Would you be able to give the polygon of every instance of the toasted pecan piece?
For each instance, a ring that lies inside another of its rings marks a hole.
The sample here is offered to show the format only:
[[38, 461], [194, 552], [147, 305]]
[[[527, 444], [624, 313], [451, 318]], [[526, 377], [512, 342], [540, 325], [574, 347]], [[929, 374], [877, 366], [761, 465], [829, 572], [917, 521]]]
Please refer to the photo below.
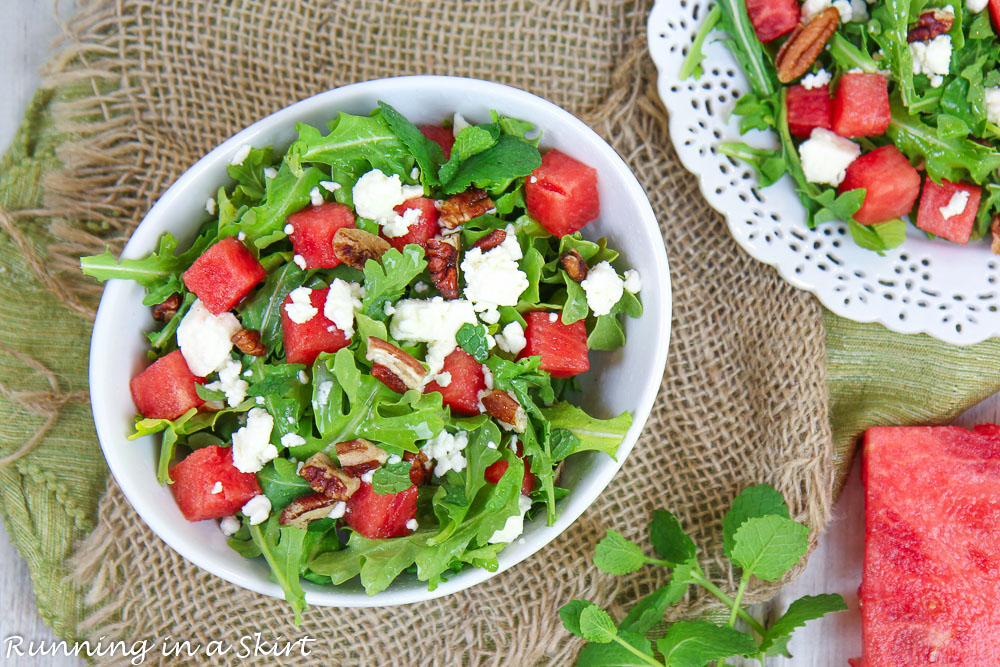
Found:
[[[376, 366], [380, 366], [387, 370], [401, 382], [404, 388], [402, 394], [407, 389], [421, 390], [427, 371], [423, 365], [411, 355], [394, 345], [376, 337], [369, 337], [367, 343], [366, 359]], [[395, 391], [399, 390], [394, 386], [386, 384]], [[388, 376], [380, 372], [384, 376]]]
[[840, 13], [836, 8], [830, 7], [813, 17], [807, 25], [796, 27], [778, 52], [775, 62], [779, 80], [783, 83], [788, 83], [806, 73], [836, 30], [840, 21]]
[[436, 237], [427, 241], [425, 245], [425, 256], [427, 260], [429, 275], [444, 299], [454, 299], [459, 296], [458, 281], [458, 267], [459, 241], [457, 235], [448, 237]]
[[909, 29], [907, 37], [909, 43], [930, 41], [941, 35], [949, 32], [953, 25], [955, 16], [940, 9], [932, 9], [922, 13], [914, 26]]
[[318, 452], [306, 460], [299, 472], [300, 476], [308, 482], [313, 490], [323, 494], [335, 500], [347, 500], [360, 488], [360, 481], [349, 475], [342, 469], [336, 466], [324, 452]]
[[576, 282], [582, 282], [588, 276], [588, 265], [576, 249], [572, 249], [562, 255], [560, 259], [561, 264], [570, 278]]
[[473, 247], [482, 249], [480, 250], [485, 253], [503, 243], [506, 239], [506, 231], [501, 229], [495, 229], [474, 243]]
[[482, 393], [480, 399], [487, 413], [499, 421], [505, 429], [521, 433], [525, 431], [527, 424], [527, 416], [522, 406], [511, 395], [504, 391], [496, 389], [492, 391]]
[[333, 252], [340, 261], [355, 269], [363, 270], [365, 264], [369, 259], [379, 261], [384, 253], [392, 247], [385, 239], [364, 230], [355, 228], [341, 228], [335, 233], [333, 241]]
[[316, 492], [299, 497], [292, 501], [282, 512], [279, 518], [279, 525], [289, 525], [306, 530], [312, 521], [327, 518], [334, 507], [339, 501], [321, 493]]
[[175, 293], [154, 307], [153, 316], [154, 320], [162, 322], [167, 322], [175, 316], [180, 307], [181, 303], [180, 295]]
[[336, 443], [336, 449], [339, 462], [344, 472], [353, 477], [360, 477], [365, 473], [381, 466], [388, 458], [388, 454], [368, 440], [361, 438], [357, 438], [352, 440]]
[[417, 486], [421, 486], [430, 480], [432, 473], [432, 469], [429, 458], [422, 452], [407, 452], [403, 453], [403, 460], [411, 463], [411, 467], [409, 476], [411, 483]]
[[495, 205], [484, 190], [474, 188], [470, 188], [461, 193], [444, 200], [440, 208], [439, 222], [448, 229], [453, 229], [466, 222], [495, 209]]
[[259, 332], [255, 330], [241, 329], [232, 336], [231, 340], [242, 353], [253, 356], [262, 357], [266, 355], [266, 349], [261, 343], [261, 337]]
[[1000, 214], [993, 216], [990, 229], [992, 238], [991, 243], [991, 252], [994, 254], [1000, 254]]
[[379, 380], [393, 391], [400, 394], [405, 393], [408, 389], [404, 382], [388, 368], [380, 364], [373, 364], [371, 371], [371, 375]]

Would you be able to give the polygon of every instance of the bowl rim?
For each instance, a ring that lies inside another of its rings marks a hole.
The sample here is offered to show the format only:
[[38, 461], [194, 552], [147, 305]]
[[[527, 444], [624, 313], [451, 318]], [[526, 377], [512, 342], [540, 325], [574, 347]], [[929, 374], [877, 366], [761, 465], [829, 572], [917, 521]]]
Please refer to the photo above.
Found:
[[[156, 201], [130, 235], [121, 256], [133, 257], [142, 226], [164, 214], [200, 176], [200, 172], [231, 155], [238, 147], [281, 124], [294, 124], [296, 117], [327, 107], [332, 115], [346, 98], [367, 93], [391, 95], [393, 86], [413, 83], [428, 86], [461, 87], [464, 92], [480, 92], [544, 109], [603, 152], [630, 199], [634, 201], [642, 216], [637, 226], [653, 249], [653, 266], [643, 269], [643, 283], [658, 282], [661, 291], [660, 320], [654, 330], [662, 332], [649, 347], [650, 373], [637, 396], [632, 425], [619, 448], [617, 459], [607, 458], [575, 502], [565, 504], [554, 526], [543, 526], [519, 545], [515, 556], [503, 558], [516, 545], [510, 544], [500, 554], [500, 566], [494, 572], [471, 567], [439, 584], [432, 592], [422, 588], [395, 590], [391, 587], [373, 596], [303, 582], [307, 605], [351, 607], [385, 607], [426, 601], [455, 593], [480, 583], [520, 563], [548, 545], [591, 506], [621, 468], [644, 429], [659, 390], [666, 363], [672, 320], [672, 293], [667, 256], [655, 214], [641, 185], [621, 156], [588, 125], [555, 103], [513, 86], [480, 79], [434, 75], [413, 75], [369, 80], [331, 89], [301, 100], [265, 116], [219, 144], [183, 172]], [[119, 425], [105, 422], [98, 408], [104, 394], [101, 372], [94, 360], [100, 359], [103, 341], [115, 331], [108, 312], [128, 281], [114, 279], [107, 281], [97, 312], [90, 346], [89, 379], [96, 432], [109, 468], [124, 496], [150, 530], [187, 561], [212, 574], [248, 590], [283, 600], [283, 590], [269, 579], [226, 567], [207, 555], [191, 554], [184, 548], [181, 536], [164, 522], [140, 483], [130, 479], [114, 449], [124, 440]]]

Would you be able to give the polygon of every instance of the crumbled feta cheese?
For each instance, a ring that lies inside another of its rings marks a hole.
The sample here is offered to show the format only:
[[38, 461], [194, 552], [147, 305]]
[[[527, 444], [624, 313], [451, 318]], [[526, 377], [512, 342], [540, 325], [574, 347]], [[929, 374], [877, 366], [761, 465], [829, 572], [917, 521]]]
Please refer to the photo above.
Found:
[[429, 441], [420, 449], [428, 458], [435, 461], [434, 475], [441, 477], [451, 470], [459, 473], [466, 468], [467, 461], [463, 453], [469, 442], [468, 433], [464, 431], [459, 431], [454, 434], [442, 430], [439, 435]]
[[381, 228], [384, 235], [390, 238], [397, 238], [405, 235], [409, 232], [409, 228], [421, 220], [421, 210], [417, 208], [406, 208], [402, 215], [394, 214], [392, 218], [387, 220], [383, 223]]
[[450, 386], [453, 378], [451, 372], [441, 372], [435, 376], [434, 381], [442, 388]]
[[248, 144], [244, 144], [239, 147], [230, 160], [230, 165], [235, 166], [241, 166], [249, 155], [252, 149], [252, 147]]
[[297, 375], [297, 378], [300, 384], [309, 384], [309, 378], [304, 370], [300, 370]]
[[399, 455], [391, 454], [387, 460], [388, 464], [392, 465], [400, 463], [402, 459]]
[[393, 209], [409, 199], [424, 195], [422, 186], [403, 185], [399, 175], [386, 176], [383, 172], [377, 169], [373, 169], [362, 176], [353, 187], [352, 194], [356, 212], [360, 216], [377, 222], [382, 225], [392, 222], [398, 216]]
[[277, 448], [269, 442], [274, 423], [273, 417], [264, 409], [256, 407], [249, 411], [247, 424], [236, 431], [232, 436], [233, 444], [233, 460], [235, 468], [245, 473], [254, 473], [259, 471], [266, 463], [278, 456]]
[[210, 197], [206, 200], [205, 205], [205, 209], [208, 214], [214, 216], [216, 212], [216, 203], [215, 199]]
[[985, 89], [985, 101], [987, 109], [987, 117], [989, 122], [995, 124], [1000, 124], [1000, 87], [990, 87]]
[[221, 368], [229, 358], [232, 347], [232, 336], [242, 328], [236, 317], [228, 311], [214, 316], [202, 303], [200, 299], [196, 299], [182, 320], [177, 330], [177, 341], [183, 356], [189, 368], [194, 375], [204, 377]]
[[223, 493], [223, 486], [221, 481], [216, 481], [212, 488], [210, 492], [213, 495], [217, 495]]
[[237, 407], [246, 397], [249, 385], [246, 381], [240, 378], [242, 367], [239, 361], [229, 358], [219, 370], [219, 380], [206, 384], [206, 389], [224, 392], [228, 407]]
[[250, 519], [250, 525], [257, 525], [266, 521], [270, 514], [272, 508], [271, 503], [266, 495], [261, 494], [256, 496], [246, 503], [242, 508], [242, 513]]
[[424, 281], [418, 281], [414, 286], [415, 291], [418, 293], [423, 293], [429, 290], [429, 284]]
[[499, 306], [516, 306], [520, 295], [530, 286], [526, 274], [518, 267], [518, 262], [522, 257], [522, 251], [517, 239], [513, 225], [507, 225], [506, 230], [506, 237], [501, 244], [484, 253], [481, 248], [472, 248], [466, 252], [461, 264], [461, 270], [466, 283], [463, 294], [468, 301], [472, 302], [475, 312], [486, 313], [482, 318], [491, 324], [497, 322], [500, 316], [494, 314]]
[[460, 132], [471, 125], [460, 113], [456, 112], [453, 117], [453, 123], [452, 128], [453, 134], [456, 138]]
[[295, 254], [293, 257], [293, 261], [301, 270], [305, 271], [307, 268], [307, 263], [303, 256], [299, 254]]
[[946, 206], [940, 207], [939, 210], [943, 218], [947, 220], [964, 212], [968, 204], [970, 197], [970, 193], [965, 190], [959, 190], [954, 193]]
[[311, 295], [312, 289], [305, 287], [298, 287], [289, 294], [291, 302], [284, 305], [285, 310], [292, 322], [299, 324], [303, 324], [309, 321], [319, 313], [318, 309], [312, 305]]
[[966, 0], [965, 6], [970, 12], [978, 14], [984, 10], [988, 4], [988, 0]]
[[256, 396], [255, 399], [255, 403], [258, 405], [263, 405], [265, 404], [265, 400], [263, 396]]
[[253, 376], [253, 372], [252, 369], [248, 369], [242, 373], [243, 378], [244, 377], [249, 378]]
[[496, 343], [501, 350], [515, 355], [522, 351], [526, 345], [526, 340], [524, 330], [519, 321], [512, 321], [504, 327], [502, 331], [495, 336]]
[[414, 180], [418, 179], [420, 175], [420, 170], [418, 166], [414, 166], [411, 171], [410, 174], [410, 178]]
[[536, 176], [532, 175], [529, 179], [529, 182], [533, 184], [536, 183], [537, 183], [538, 180]]
[[624, 283], [624, 288], [628, 293], [637, 294], [641, 291], [642, 286], [641, 275], [636, 269], [628, 269], [623, 273]]
[[266, 179], [274, 179], [277, 175], [277, 170], [272, 167], [268, 167], [263, 170], [264, 175]]
[[815, 73], [811, 73], [804, 76], [800, 84], [806, 89], [811, 90], [827, 85], [831, 82], [832, 77], [830, 73], [824, 69], [820, 69]]
[[548, 316], [548, 317], [549, 322], [555, 322], [559, 319], [559, 315], [558, 314], [554, 312], [550, 312]]
[[367, 471], [360, 476], [361, 481], [371, 484], [373, 480], [374, 472], [375, 474], [375, 469]]
[[294, 233], [294, 226], [291, 224], [286, 224], [283, 229], [284, 233], [289, 236]]
[[333, 387], [333, 382], [328, 380], [320, 383], [317, 388], [316, 393], [316, 402], [320, 405], [325, 405], [329, 402], [329, 397]]
[[333, 506], [331, 510], [327, 516], [331, 519], [337, 519], [341, 518], [345, 515], [346, 511], [346, 502], [340, 501]]
[[494, 532], [494, 534], [489, 538], [488, 543], [492, 544], [512, 542], [522, 534], [524, 529], [523, 524], [525, 515], [533, 504], [529, 496], [521, 495], [518, 500], [518, 507], [519, 513], [508, 518], [503, 528]]
[[809, 138], [800, 145], [799, 152], [804, 175], [808, 181], [815, 183], [825, 183], [836, 187], [845, 179], [847, 167], [862, 153], [859, 145], [824, 128], [814, 128]]
[[296, 433], [288, 433], [283, 435], [280, 440], [283, 447], [290, 448], [306, 444], [306, 439], [298, 434]]
[[325, 301], [323, 315], [342, 331], [348, 341], [354, 334], [355, 314], [363, 309], [361, 300], [364, 295], [364, 289], [357, 283], [345, 281], [337, 277], [331, 284]]
[[482, 363], [481, 368], [484, 377], [484, 381], [485, 385], [488, 390], [492, 391], [494, 387], [494, 377], [492, 371], [489, 367]]
[[863, 23], [868, 21], [870, 17], [867, 7], [868, 3], [867, 0], [850, 0], [852, 18], [851, 21], [857, 23]]
[[310, 191], [310, 202], [313, 206], [317, 207], [322, 205], [325, 201], [323, 196], [318, 186], [314, 186]]
[[319, 181], [319, 185], [325, 189], [329, 192], [334, 192], [338, 190], [342, 187], [340, 183], [333, 181], [325, 181]]
[[416, 531], [418, 529], [419, 525], [416, 519], [410, 519], [406, 522], [405, 526], [408, 530], [412, 531]]
[[607, 315], [621, 298], [624, 291], [624, 283], [615, 270], [608, 261], [602, 261], [588, 271], [587, 277], [580, 283], [586, 294], [587, 304], [595, 316]]
[[300, 474], [301, 469], [304, 467], [305, 463], [304, 461], [296, 461], [296, 475]]
[[835, 7], [841, 15], [841, 22], [846, 23], [851, 21], [853, 17], [853, 8], [850, 0], [806, 0], [803, 4], [801, 8], [803, 23], [807, 24], [810, 21], [818, 14], [830, 7]]
[[427, 351], [425, 362], [429, 368], [428, 378], [440, 372], [446, 356], [456, 348], [456, 332], [465, 323], [478, 324], [472, 303], [464, 299], [444, 300], [440, 295], [429, 299], [403, 299], [396, 303], [390, 322], [390, 334], [394, 339], [411, 343], [427, 343]]
[[486, 447], [489, 449], [496, 450], [498, 447], [497, 443], [491, 440], [486, 443]]
[[240, 529], [241, 525], [240, 520], [234, 516], [227, 516], [222, 518], [219, 525], [222, 533], [228, 537], [233, 535]]
[[237, 239], [241, 241], [245, 240], [246, 236], [245, 232], [241, 231], [237, 233]]
[[929, 42], [911, 42], [909, 46], [912, 58], [913, 75], [924, 74], [930, 78], [931, 86], [935, 88], [942, 86], [944, 75], [948, 75], [950, 71], [950, 63], [952, 52], [952, 43], [950, 34], [940, 35]]

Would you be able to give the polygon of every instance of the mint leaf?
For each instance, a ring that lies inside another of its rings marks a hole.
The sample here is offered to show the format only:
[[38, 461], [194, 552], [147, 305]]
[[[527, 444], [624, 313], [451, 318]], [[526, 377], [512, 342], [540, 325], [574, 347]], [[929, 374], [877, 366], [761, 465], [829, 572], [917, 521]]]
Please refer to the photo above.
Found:
[[489, 355], [489, 349], [486, 338], [487, 330], [484, 324], [476, 324], [464, 323], [458, 330], [456, 334], [456, 340], [460, 347], [474, 358], [477, 362], [482, 363], [486, 361]]
[[373, 473], [372, 486], [376, 494], [392, 494], [408, 490], [412, 484], [410, 478], [411, 462], [401, 461], [396, 463], [385, 463]]
[[647, 632], [663, 620], [668, 607], [679, 602], [686, 592], [690, 583], [688, 576], [690, 569], [685, 566], [681, 566], [674, 571], [670, 583], [661, 587], [648, 596], [640, 600], [629, 612], [619, 626], [619, 631], [643, 633]]
[[[445, 194], [454, 194], [462, 191], [471, 185], [488, 189], [522, 176], [526, 176], [541, 165], [541, 156], [537, 148], [526, 141], [507, 134], [502, 134], [495, 145], [465, 160], [459, 167], [454, 175], [443, 184], [442, 189]], [[442, 181], [445, 181], [445, 170], [442, 166]]]
[[597, 643], [590, 643], [585, 645], [580, 652], [577, 659], [576, 667], [650, 667], [653, 662], [653, 650], [651, 642], [640, 634], [622, 631], [618, 633], [618, 638], [634, 648], [644, 655], [649, 656], [649, 659], [643, 659], [617, 642], [605, 644]]
[[639, 545], [625, 538], [617, 530], [608, 530], [606, 536], [597, 544], [594, 559], [595, 566], [602, 571], [609, 574], [618, 575], [624, 574], [638, 570], [647, 562]]
[[849, 218], [848, 225], [850, 235], [857, 245], [865, 249], [876, 251], [880, 254], [884, 251], [897, 247], [905, 241], [906, 233], [906, 224], [901, 218], [882, 223], [870, 225], [862, 225]]
[[829, 613], [846, 610], [847, 606], [841, 596], [836, 594], [824, 594], [813, 596], [806, 596], [794, 601], [782, 617], [769, 629], [760, 647], [761, 651], [767, 651], [778, 642], [785, 638], [789, 638], [796, 628], [804, 626], [807, 621], [818, 619]]
[[433, 186], [438, 185], [437, 172], [438, 165], [443, 159], [443, 152], [437, 143], [425, 137], [416, 126], [389, 104], [379, 100], [378, 104], [381, 109], [383, 118], [392, 131], [407, 148], [415, 159], [421, 171], [422, 180], [428, 185]]
[[783, 517], [772, 515], [747, 519], [735, 533], [731, 559], [743, 569], [745, 576], [753, 575], [765, 581], [774, 581], [798, 563], [808, 550], [808, 541], [809, 529], [804, 525]]
[[592, 604], [582, 610], [580, 614], [580, 631], [583, 637], [589, 641], [599, 643], [610, 643], [618, 633], [614, 622], [608, 614], [598, 606]]
[[675, 566], [683, 564], [693, 560], [696, 556], [698, 550], [692, 539], [684, 532], [677, 517], [667, 510], [656, 510], [649, 525], [650, 539], [656, 552], [665, 560]]
[[409, 284], [425, 269], [427, 264], [423, 256], [423, 250], [419, 245], [409, 244], [401, 252], [392, 247], [383, 254], [379, 263], [371, 260], [366, 263], [364, 269], [366, 293], [362, 301], [363, 313], [374, 320], [385, 321], [385, 304], [399, 299], [403, 294]]
[[763, 484], [745, 488], [733, 501], [730, 509], [722, 519], [724, 552], [727, 557], [731, 557], [735, 534], [744, 521], [751, 518], [773, 515], [790, 518], [789, 511], [784, 499], [778, 491], [768, 484]]
[[568, 450], [564, 445], [560, 450], [561, 458], [580, 451], [594, 450], [602, 451], [613, 457], [617, 449], [632, 423], [631, 415], [626, 411], [612, 419], [601, 419], [590, 416], [580, 408], [563, 401], [552, 406], [541, 408], [541, 414], [553, 430], [564, 429], [575, 435], [579, 443], [573, 443], [573, 447]]
[[595, 605], [589, 601], [584, 599], [572, 600], [559, 610], [559, 615], [565, 628], [573, 634], [584, 639], [580, 626], [580, 617], [584, 609]]
[[665, 636], [657, 641], [657, 649], [663, 654], [667, 667], [702, 667], [710, 661], [735, 656], [743, 656], [757, 653], [758, 646], [751, 636], [729, 627], [721, 627], [706, 621], [684, 621], [671, 625]]
[[462, 163], [473, 156], [483, 152], [495, 145], [500, 136], [500, 127], [495, 124], [477, 126], [470, 126], [461, 130], [455, 138], [455, 142], [452, 147], [451, 157], [441, 168], [439, 172], [440, 183], [446, 183], [454, 177]]

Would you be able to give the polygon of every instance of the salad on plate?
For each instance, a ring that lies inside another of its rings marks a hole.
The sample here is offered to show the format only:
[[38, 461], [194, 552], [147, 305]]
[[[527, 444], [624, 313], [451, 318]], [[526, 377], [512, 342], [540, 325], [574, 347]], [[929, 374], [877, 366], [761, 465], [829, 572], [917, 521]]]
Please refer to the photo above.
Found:
[[231, 547], [247, 558], [263, 557], [297, 614], [305, 607], [301, 578], [326, 586], [358, 578], [370, 596], [384, 590], [405, 571], [432, 587], [466, 566], [496, 570], [498, 553], [521, 535], [527, 515], [554, 523], [564, 489], [559, 486], [560, 462], [579, 452], [596, 449], [613, 457], [632, 420], [628, 413], [600, 420], [572, 403], [593, 353], [624, 346], [623, 316], [640, 317], [640, 274], [613, 268], [619, 253], [579, 232], [600, 213], [596, 170], [554, 148], [542, 153], [532, 124], [493, 112], [489, 123], [469, 124], [459, 113], [442, 125], [417, 127], [385, 102], [366, 117], [339, 113], [325, 132], [304, 124], [286, 154], [243, 144], [226, 167], [232, 181], [205, 203], [208, 219], [186, 251], [169, 232], [145, 258], [117, 260], [110, 252], [82, 259], [83, 272], [99, 279], [131, 279], [143, 284], [157, 326], [148, 333], [150, 363], [129, 384], [138, 413], [132, 438], [161, 433], [157, 472], [188, 521], [217, 520]]

